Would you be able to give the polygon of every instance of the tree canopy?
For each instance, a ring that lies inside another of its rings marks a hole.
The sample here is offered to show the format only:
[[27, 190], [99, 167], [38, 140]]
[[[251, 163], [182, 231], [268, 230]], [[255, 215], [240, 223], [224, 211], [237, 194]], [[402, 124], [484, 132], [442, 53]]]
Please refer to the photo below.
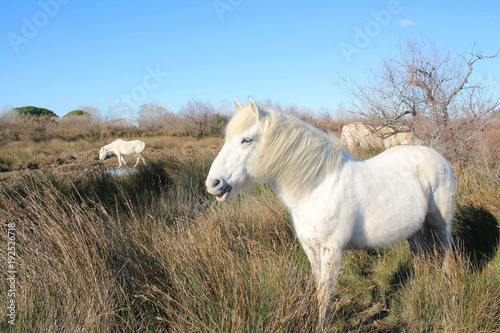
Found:
[[62, 117], [67, 117], [76, 116], [80, 117], [81, 116], [90, 118], [91, 117], [90, 113], [87, 112], [83, 110], [81, 110], [77, 109], [79, 110], [74, 110], [68, 113], [64, 116]]
[[38, 117], [42, 116], [53, 117], [59, 117], [53, 111], [43, 108], [32, 106], [22, 106], [24, 107], [19, 107], [15, 108], [19, 113], [21, 115], [26, 115], [30, 117]]

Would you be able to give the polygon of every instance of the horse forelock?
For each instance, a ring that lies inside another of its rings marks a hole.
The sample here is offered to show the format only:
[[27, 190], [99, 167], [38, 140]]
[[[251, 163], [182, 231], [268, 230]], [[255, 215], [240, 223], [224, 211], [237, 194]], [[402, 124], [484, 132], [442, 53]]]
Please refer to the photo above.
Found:
[[225, 140], [229, 141], [233, 138], [241, 135], [252, 127], [256, 122], [255, 116], [250, 111], [250, 106], [241, 106], [246, 109], [240, 109], [231, 119], [226, 128]]

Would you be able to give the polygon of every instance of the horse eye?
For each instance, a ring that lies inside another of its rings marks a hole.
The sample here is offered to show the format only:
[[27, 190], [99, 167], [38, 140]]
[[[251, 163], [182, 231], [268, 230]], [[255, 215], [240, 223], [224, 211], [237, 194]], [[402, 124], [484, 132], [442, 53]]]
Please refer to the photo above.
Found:
[[253, 142], [253, 140], [249, 138], [245, 138], [240, 142], [243, 144], [251, 144], [249, 143]]

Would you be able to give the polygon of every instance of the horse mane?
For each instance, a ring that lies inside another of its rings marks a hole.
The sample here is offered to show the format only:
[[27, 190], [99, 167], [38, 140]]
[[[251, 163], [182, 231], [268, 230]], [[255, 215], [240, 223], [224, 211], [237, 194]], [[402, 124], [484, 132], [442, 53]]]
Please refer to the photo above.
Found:
[[[306, 187], [313, 188], [321, 183], [325, 179], [326, 175], [334, 171], [342, 161], [342, 147], [340, 139], [332, 134], [327, 134], [294, 116], [269, 108], [261, 110], [265, 116], [261, 119], [262, 131], [258, 139], [259, 143], [259, 163], [255, 168], [257, 174], [262, 180], [281, 187], [283, 186], [297, 193], [305, 192]], [[226, 140], [242, 133], [256, 123], [255, 115], [249, 110], [240, 110], [233, 117], [226, 130]]]
[[341, 141], [335, 135], [326, 133], [292, 115], [270, 110], [261, 140], [260, 162], [259, 169], [279, 186], [283, 185], [297, 193], [303, 192], [306, 187], [313, 188], [320, 184], [328, 174], [334, 171], [342, 161], [342, 148]]

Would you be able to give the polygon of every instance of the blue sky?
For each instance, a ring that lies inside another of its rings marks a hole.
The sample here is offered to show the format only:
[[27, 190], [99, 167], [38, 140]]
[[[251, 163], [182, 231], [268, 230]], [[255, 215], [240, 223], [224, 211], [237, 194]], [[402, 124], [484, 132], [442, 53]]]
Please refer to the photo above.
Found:
[[[25, 0], [27, 1], [1, 1], [0, 42], [0, 107], [33, 105], [50, 109], [61, 116], [83, 105], [94, 105], [106, 116], [113, 107], [132, 117], [143, 103], [157, 103], [176, 113], [190, 98], [198, 98], [218, 105], [222, 100], [231, 101], [235, 98], [245, 102], [250, 95], [258, 101], [270, 98], [285, 104], [294, 104], [317, 110], [324, 108], [335, 110], [346, 98], [334, 84], [340, 72], [351, 79], [359, 79], [366, 70], [379, 68], [383, 58], [398, 56], [398, 44], [403, 38], [420, 36], [454, 52], [467, 52], [475, 42], [484, 54], [496, 52], [500, 47], [500, 4], [497, 0], [452, 2], [423, 0], [298, 1], [264, 0], [133, 1]], [[476, 69], [476, 79], [485, 79], [490, 85], [500, 88], [500, 58], [480, 62]]]

